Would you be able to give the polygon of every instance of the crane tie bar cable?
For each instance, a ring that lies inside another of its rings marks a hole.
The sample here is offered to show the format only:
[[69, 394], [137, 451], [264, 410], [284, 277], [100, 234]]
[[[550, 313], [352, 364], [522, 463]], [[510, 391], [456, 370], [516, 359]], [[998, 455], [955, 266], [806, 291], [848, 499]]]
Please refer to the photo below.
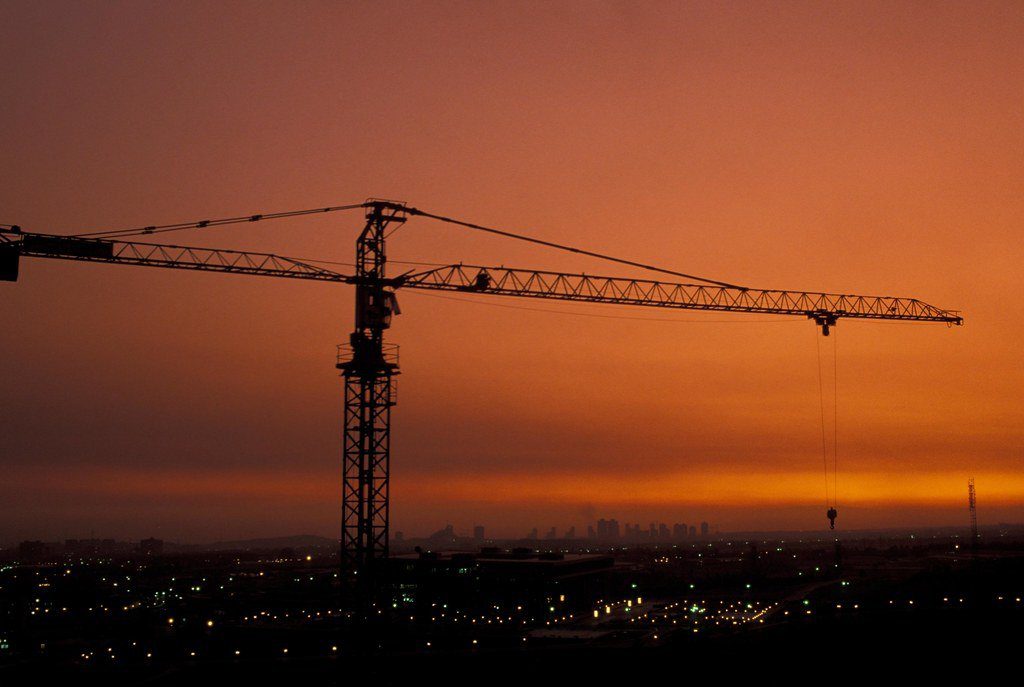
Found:
[[257, 214], [219, 219], [197, 221], [164, 225], [149, 226], [131, 229], [99, 231], [75, 234], [77, 238], [94, 237], [111, 238], [153, 234], [186, 229], [199, 228], [260, 221], [266, 219], [273, 219], [302, 216], [348, 210], [366, 207], [367, 203], [354, 204], [338, 206], [331, 206], [311, 209], [271, 213]]
[[[567, 245], [557, 243], [439, 215], [396, 203], [386, 202], [380, 204], [410, 214], [522, 241], [642, 269], [699, 281], [723, 287], [744, 290], [749, 288], [729, 283], [680, 272]], [[183, 230], [261, 221], [261, 220], [303, 216], [370, 207], [379, 204], [373, 200], [361, 203], [273, 213], [256, 214], [226, 218], [141, 227], [119, 230], [98, 231], [74, 234], [78, 238], [121, 238]]]
[[484, 226], [434, 214], [414, 208], [404, 208], [409, 214], [421, 216], [456, 225], [561, 250], [643, 269], [700, 281], [724, 287], [745, 290], [749, 288], [733, 284], [710, 279], [666, 269], [566, 245], [547, 241], [523, 235]]

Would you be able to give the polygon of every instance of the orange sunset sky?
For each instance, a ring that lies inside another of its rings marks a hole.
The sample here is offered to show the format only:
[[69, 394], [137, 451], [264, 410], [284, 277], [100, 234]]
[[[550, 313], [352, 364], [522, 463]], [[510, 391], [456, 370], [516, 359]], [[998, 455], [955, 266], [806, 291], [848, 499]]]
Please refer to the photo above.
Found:
[[[830, 405], [832, 354], [838, 353], [838, 526], [847, 528], [967, 524], [967, 478], [976, 477], [981, 525], [1024, 521], [1022, 226], [1024, 207], [1024, 4], [1017, 2], [748, 3], [506, 2], [8, 2], [0, 6], [0, 221], [45, 233], [70, 233], [392, 198], [435, 212], [748, 286], [910, 296], [964, 313], [966, 326], [842, 321], [822, 346]], [[392, 528], [415, 536], [451, 523], [462, 533], [479, 523], [498, 536], [614, 518], [622, 522], [708, 522], [722, 530], [823, 529], [825, 522], [815, 327], [806, 320], [406, 292], [389, 339], [403, 347], [392, 446]], [[352, 327], [351, 286], [24, 258], [19, 283], [0, 284], [0, 503], [0, 539], [152, 536], [190, 541], [310, 533], [334, 536], [339, 531], [341, 387], [333, 352]], [[636, 271], [415, 218], [389, 240], [395, 260], [457, 261], [634, 276]], [[169, 242], [273, 252], [298, 257], [351, 261], [361, 216], [339, 214], [162, 235]]]

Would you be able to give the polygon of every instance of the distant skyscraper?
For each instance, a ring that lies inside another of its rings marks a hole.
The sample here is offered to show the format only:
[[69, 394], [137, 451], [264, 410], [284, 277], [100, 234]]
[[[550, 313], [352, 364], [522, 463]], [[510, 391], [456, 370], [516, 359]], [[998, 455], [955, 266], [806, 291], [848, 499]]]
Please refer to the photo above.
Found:
[[565, 534], [565, 539], [574, 539], [576, 536], [575, 525], [569, 527]]
[[650, 523], [648, 529], [648, 535], [651, 540], [657, 539], [657, 527], [655, 523]]
[[677, 523], [673, 525], [673, 540], [681, 540], [686, 538], [686, 531], [687, 533], [686, 525], [681, 523]]
[[528, 536], [528, 540], [529, 539], [535, 540], [539, 538], [538, 531], [539, 530], [535, 527], [533, 528], [532, 528]]
[[607, 539], [608, 535], [608, 521], [602, 518], [598, 520], [597, 525], [597, 537], [599, 540], [603, 540]]
[[979, 544], [979, 537], [977, 521], [976, 502], [976, 494], [975, 479], [971, 477], [968, 483], [968, 492], [969, 510], [971, 530], [971, 545], [972, 549], [977, 549]]
[[692, 538], [696, 537], [696, 527], [692, 525], [688, 527], [688, 535], [691, 539]]
[[705, 521], [701, 522], [700, 529], [702, 537], [707, 537], [709, 533], [709, 524]]
[[557, 537], [557, 531], [555, 526], [552, 526], [548, 532], [546, 536], [547, 539], [556, 539]]
[[593, 526], [588, 524], [587, 529], [587, 535], [588, 539], [595, 539], [596, 537], [596, 533]]
[[475, 525], [473, 530], [474, 534], [474, 540], [479, 542], [485, 540], [485, 531], [484, 526], [480, 525]]
[[609, 539], [616, 540], [620, 539], [621, 535], [619, 522], [615, 519], [608, 520], [608, 535]]
[[658, 531], [659, 539], [664, 540], [669, 540], [670, 536], [669, 530], [667, 524], [661, 523], [659, 526]]

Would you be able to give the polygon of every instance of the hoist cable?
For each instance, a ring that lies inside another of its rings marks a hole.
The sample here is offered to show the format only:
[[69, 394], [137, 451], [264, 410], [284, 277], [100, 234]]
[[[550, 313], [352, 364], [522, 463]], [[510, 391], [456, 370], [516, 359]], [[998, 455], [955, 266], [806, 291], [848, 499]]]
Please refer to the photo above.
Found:
[[814, 332], [816, 342], [819, 395], [821, 423], [821, 438], [825, 488], [825, 501], [826, 509], [830, 508], [828, 465], [827, 454], [827, 446], [825, 418], [823, 378], [820, 339], [816, 328]]
[[833, 341], [833, 388], [834, 392], [833, 397], [834, 423], [833, 428], [834, 432], [833, 451], [833, 503], [838, 504], [838, 343], [836, 335], [838, 328], [834, 328], [832, 333]]

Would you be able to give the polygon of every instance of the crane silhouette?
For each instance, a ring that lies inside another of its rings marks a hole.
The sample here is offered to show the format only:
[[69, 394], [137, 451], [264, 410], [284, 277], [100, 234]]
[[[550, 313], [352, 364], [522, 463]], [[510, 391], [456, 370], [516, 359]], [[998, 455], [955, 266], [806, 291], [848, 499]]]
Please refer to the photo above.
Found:
[[[941, 309], [912, 298], [755, 289], [699, 277], [429, 213], [398, 202], [372, 199], [358, 204], [76, 235], [28, 233], [13, 225], [0, 225], [0, 280], [17, 281], [21, 256], [336, 282], [355, 285], [355, 325], [348, 342], [338, 347], [337, 367], [344, 379], [343, 471], [341, 546], [342, 571], [356, 587], [368, 591], [378, 588], [389, 549], [390, 410], [395, 404], [395, 376], [399, 373], [398, 346], [385, 342], [384, 334], [398, 310], [395, 293], [404, 288], [646, 307], [799, 316], [812, 319], [826, 337], [840, 318], [962, 324], [960, 312]], [[524, 269], [453, 264], [387, 277], [386, 238], [389, 228], [416, 216], [440, 221], [694, 281], [684, 282], [588, 275]], [[365, 224], [356, 241], [355, 273], [346, 275], [316, 263], [273, 254], [128, 241], [126, 237], [355, 209], [365, 209]], [[834, 509], [828, 513], [834, 525]]]

